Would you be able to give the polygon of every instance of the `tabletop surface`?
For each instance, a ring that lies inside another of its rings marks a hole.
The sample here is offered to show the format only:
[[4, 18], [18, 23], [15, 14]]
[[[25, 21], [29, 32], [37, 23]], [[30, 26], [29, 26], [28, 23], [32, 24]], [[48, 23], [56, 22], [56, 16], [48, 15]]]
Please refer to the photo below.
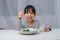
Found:
[[48, 32], [40, 32], [39, 34], [33, 35], [22, 35], [18, 32], [20, 31], [14, 30], [0, 30], [0, 40], [60, 40], [60, 29], [52, 29], [52, 31]]

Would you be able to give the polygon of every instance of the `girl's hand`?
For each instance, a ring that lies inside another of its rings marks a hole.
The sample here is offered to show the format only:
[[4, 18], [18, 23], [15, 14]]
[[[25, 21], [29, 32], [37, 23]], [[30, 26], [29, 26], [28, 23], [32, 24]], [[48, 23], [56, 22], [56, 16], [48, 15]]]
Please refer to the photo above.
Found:
[[47, 27], [44, 27], [44, 32], [48, 32], [51, 31], [51, 28]]
[[49, 28], [48, 27], [44, 27], [44, 32], [48, 32], [49, 30]]
[[18, 12], [18, 17], [17, 15], [18, 19], [21, 19], [22, 18], [24, 14], [23, 11], [19, 11], [21, 12]]

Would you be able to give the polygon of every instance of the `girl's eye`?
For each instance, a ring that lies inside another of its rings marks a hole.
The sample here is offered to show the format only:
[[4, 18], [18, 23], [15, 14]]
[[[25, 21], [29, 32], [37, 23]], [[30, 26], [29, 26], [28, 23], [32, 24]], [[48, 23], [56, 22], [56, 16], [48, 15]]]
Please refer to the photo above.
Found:
[[29, 14], [33, 14], [35, 13], [31, 13]]
[[33, 13], [25, 13], [28, 14], [35, 14]]
[[31, 14], [33, 14], [32, 12]]

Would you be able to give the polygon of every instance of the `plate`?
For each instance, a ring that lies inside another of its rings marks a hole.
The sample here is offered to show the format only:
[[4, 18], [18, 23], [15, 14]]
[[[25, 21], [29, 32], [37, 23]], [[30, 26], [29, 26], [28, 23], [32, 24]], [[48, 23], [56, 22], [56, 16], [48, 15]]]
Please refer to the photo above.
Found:
[[21, 29], [20, 32], [22, 34], [34, 34], [38, 33], [38, 29], [30, 28], [23, 28], [25, 29]]

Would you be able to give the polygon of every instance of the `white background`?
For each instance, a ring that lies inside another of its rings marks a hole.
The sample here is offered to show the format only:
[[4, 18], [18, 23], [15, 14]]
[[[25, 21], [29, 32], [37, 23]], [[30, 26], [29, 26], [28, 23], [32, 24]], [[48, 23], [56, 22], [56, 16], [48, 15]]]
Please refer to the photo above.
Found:
[[37, 14], [39, 16], [35, 17], [46, 24], [52, 25], [50, 26], [53, 28], [60, 28], [60, 0], [0, 0], [0, 28], [11, 29], [16, 29], [17, 25], [17, 17], [18, 11], [20, 11], [24, 9], [26, 5], [27, 5], [31, 4], [35, 6], [37, 13]]

